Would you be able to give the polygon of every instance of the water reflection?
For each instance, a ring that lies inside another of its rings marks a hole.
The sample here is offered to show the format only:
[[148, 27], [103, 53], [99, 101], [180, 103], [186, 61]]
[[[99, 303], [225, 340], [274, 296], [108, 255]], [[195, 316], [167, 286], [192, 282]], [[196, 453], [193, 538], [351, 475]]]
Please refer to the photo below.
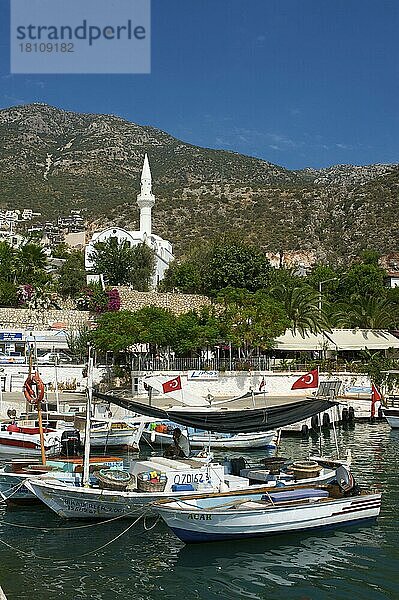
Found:
[[[44, 508], [11, 511], [0, 506], [0, 538], [22, 549], [46, 555], [54, 560], [38, 560], [17, 555], [0, 545], [0, 581], [11, 599], [27, 600], [37, 596], [42, 600], [100, 600], [123, 599], [146, 600], [183, 598], [210, 600], [225, 598], [259, 600], [278, 598], [317, 600], [334, 599], [384, 600], [397, 597], [398, 532], [397, 521], [399, 482], [397, 475], [399, 444], [399, 432], [391, 432], [387, 425], [356, 425], [355, 431], [339, 430], [340, 447], [351, 447], [354, 457], [353, 470], [358, 480], [380, 486], [384, 492], [382, 514], [378, 524], [366, 527], [348, 527], [342, 530], [281, 536], [256, 540], [189, 546], [184, 546], [162, 523], [149, 533], [139, 524], [114, 544], [89, 557], [80, 558], [81, 554], [99, 546], [122, 531], [129, 523], [124, 521], [78, 530], [51, 532], [16, 529], [3, 521], [62, 527], [69, 525]], [[281, 453], [290, 457], [307, 456], [318, 452], [318, 440], [284, 439]], [[326, 453], [333, 451], [334, 440], [325, 436], [322, 441]], [[69, 558], [68, 563], [56, 563], [57, 558]]]

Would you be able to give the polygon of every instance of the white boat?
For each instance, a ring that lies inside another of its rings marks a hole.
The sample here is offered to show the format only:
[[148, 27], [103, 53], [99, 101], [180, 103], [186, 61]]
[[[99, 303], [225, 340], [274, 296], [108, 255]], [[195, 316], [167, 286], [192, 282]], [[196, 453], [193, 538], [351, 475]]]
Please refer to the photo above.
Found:
[[[78, 486], [82, 485], [83, 458], [79, 457], [72, 458], [62, 458], [50, 459], [46, 461], [46, 466], [41, 465], [38, 460], [28, 460], [18, 459], [12, 461], [0, 469], [0, 495], [7, 504], [21, 504], [39, 502], [36, 496], [26, 488], [24, 484], [30, 477], [45, 473], [46, 478], [59, 481], [63, 481], [71, 485]], [[115, 457], [105, 457], [100, 456], [90, 458], [90, 469], [92, 482], [96, 480], [92, 473], [98, 470], [104, 468], [111, 469], [123, 469], [123, 458]]]
[[[273, 488], [280, 485], [298, 486], [316, 482], [320, 483], [332, 481], [335, 477], [336, 469], [320, 468], [315, 476], [308, 478], [295, 480], [293, 476], [288, 474], [274, 475], [270, 474], [270, 469], [263, 469], [263, 473], [249, 468], [247, 477], [225, 472], [225, 465], [200, 459], [183, 459], [173, 460], [161, 457], [152, 457], [148, 460], [134, 461], [131, 470], [134, 479], [126, 491], [118, 492], [91, 487], [72, 487], [60, 482], [50, 481], [43, 476], [29, 479], [24, 485], [57, 514], [65, 518], [109, 518], [117, 515], [134, 518], [138, 511], [145, 507], [152, 512], [152, 503], [160, 499], [179, 497], [189, 498], [199, 493], [210, 494], [223, 491]], [[142, 473], [157, 472], [164, 477], [165, 485], [163, 489], [152, 489], [149, 483], [145, 492], [139, 482]]]
[[361, 492], [355, 491], [354, 496], [342, 491], [338, 485], [328, 485], [275, 490], [271, 491], [244, 492], [209, 496], [200, 495], [194, 499], [158, 502], [155, 508], [177, 537], [186, 543], [224, 541], [306, 531], [360, 523], [376, 519], [379, 514], [381, 505], [381, 493], [372, 491]]
[[[25, 456], [41, 456], [41, 449], [39, 429], [33, 421], [21, 421], [17, 423], [0, 423], [0, 455]], [[76, 435], [77, 432], [70, 428], [59, 428], [45, 427], [43, 435], [45, 453], [47, 457], [58, 456], [62, 451], [64, 442], [68, 437]]]
[[144, 423], [132, 424], [122, 420], [117, 421], [113, 420], [95, 421], [91, 420], [90, 442], [91, 448], [128, 448], [138, 452], [140, 439], [144, 428]]
[[[182, 431], [189, 439], [191, 449], [201, 449], [205, 447], [209, 447], [216, 450], [249, 450], [259, 448], [276, 448], [277, 432], [273, 430], [264, 432], [246, 433], [227, 433], [207, 432], [202, 430], [189, 427]], [[149, 444], [164, 447], [173, 443], [172, 433], [174, 428], [179, 425], [166, 421], [151, 422], [147, 424], [143, 432], [143, 437]]]
[[382, 411], [385, 418], [388, 423], [391, 427], [392, 428], [399, 428], [399, 408], [383, 408]]

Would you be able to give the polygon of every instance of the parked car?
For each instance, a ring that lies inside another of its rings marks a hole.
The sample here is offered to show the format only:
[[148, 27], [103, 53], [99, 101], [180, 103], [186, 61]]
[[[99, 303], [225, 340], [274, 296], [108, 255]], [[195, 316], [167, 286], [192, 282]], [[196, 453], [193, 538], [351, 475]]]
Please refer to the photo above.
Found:
[[14, 356], [8, 355], [3, 352], [0, 352], [0, 364], [24, 364], [25, 362], [25, 357], [23, 356]]
[[[55, 364], [56, 362], [59, 364], [64, 364], [73, 362], [73, 358], [65, 352], [59, 351], [61, 352], [48, 352], [45, 354], [37, 357], [37, 362], [40, 364]], [[56, 360], [58, 356], [58, 361]]]

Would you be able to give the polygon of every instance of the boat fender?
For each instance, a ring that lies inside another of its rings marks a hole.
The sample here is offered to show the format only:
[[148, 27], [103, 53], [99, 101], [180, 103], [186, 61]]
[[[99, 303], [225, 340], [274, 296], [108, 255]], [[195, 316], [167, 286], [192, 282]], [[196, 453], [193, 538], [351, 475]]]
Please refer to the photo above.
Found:
[[319, 425], [319, 416], [317, 415], [313, 415], [311, 419], [311, 427], [313, 431], [316, 431], [318, 429]]
[[324, 413], [322, 423], [323, 427], [327, 427], [326, 428], [330, 426], [330, 418], [328, 413]]
[[342, 409], [341, 418], [341, 419], [343, 423], [347, 423], [349, 418], [348, 409], [346, 407]]
[[24, 384], [24, 395], [26, 400], [31, 404], [36, 404], [42, 401], [45, 393], [44, 384], [38, 372], [35, 372], [33, 376], [29, 375]]
[[156, 434], [154, 428], [152, 431], [151, 429], [150, 439], [152, 443], [154, 443], [156, 439]]

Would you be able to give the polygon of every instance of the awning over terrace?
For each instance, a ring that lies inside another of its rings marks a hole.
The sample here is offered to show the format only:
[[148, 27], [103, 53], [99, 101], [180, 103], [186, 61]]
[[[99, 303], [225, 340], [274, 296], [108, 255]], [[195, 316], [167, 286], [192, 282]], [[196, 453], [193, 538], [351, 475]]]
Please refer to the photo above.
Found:
[[329, 332], [324, 332], [317, 334], [307, 334], [303, 337], [300, 333], [288, 330], [281, 336], [277, 338], [274, 347], [277, 350], [290, 351], [309, 351], [332, 350], [340, 351], [361, 350], [386, 350], [390, 348], [399, 349], [399, 339], [387, 331], [383, 330], [359, 329], [334, 329]]
[[335, 349], [335, 347], [324, 333], [314, 334], [308, 333], [303, 337], [300, 333], [296, 332], [295, 333], [291, 330], [287, 330], [283, 335], [278, 337], [274, 346], [275, 349], [286, 351], [310, 351], [331, 350]]
[[390, 348], [399, 348], [399, 339], [387, 331], [381, 330], [359, 329], [335, 329], [330, 333], [324, 334], [330, 339], [336, 350], [363, 350], [367, 349], [372, 350], [386, 350]]

